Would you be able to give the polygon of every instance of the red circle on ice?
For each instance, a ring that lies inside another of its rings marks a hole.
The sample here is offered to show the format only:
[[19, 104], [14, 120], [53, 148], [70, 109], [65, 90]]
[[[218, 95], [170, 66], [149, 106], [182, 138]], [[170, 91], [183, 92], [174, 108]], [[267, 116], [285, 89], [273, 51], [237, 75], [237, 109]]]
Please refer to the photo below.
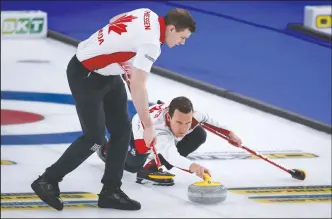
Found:
[[44, 117], [43, 116], [38, 114], [21, 111], [13, 110], [9, 110], [1, 109], [1, 125], [5, 125], [18, 124], [30, 123], [40, 121], [44, 119]]

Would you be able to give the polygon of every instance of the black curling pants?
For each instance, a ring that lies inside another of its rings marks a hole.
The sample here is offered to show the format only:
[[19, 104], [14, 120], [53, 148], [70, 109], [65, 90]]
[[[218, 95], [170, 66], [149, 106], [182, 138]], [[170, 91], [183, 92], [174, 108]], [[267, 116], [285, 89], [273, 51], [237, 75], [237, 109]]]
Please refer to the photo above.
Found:
[[124, 84], [120, 75], [112, 76], [104, 76], [87, 70], [75, 56], [70, 61], [67, 68], [67, 76], [71, 92], [75, 102], [78, 117], [82, 128], [83, 134], [72, 143], [55, 163], [46, 169], [45, 176], [51, 180], [59, 182], [67, 174], [74, 170], [90, 156], [102, 145], [106, 143], [105, 135], [106, 127], [111, 136], [106, 163], [103, 177], [101, 181], [105, 187], [112, 189], [121, 186], [121, 182], [131, 134], [131, 122], [128, 114], [127, 103], [127, 95]]

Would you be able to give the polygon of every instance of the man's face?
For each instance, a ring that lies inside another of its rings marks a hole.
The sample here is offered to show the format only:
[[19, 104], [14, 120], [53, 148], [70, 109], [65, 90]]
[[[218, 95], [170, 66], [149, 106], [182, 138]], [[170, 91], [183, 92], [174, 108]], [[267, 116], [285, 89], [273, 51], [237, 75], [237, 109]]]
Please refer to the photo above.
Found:
[[167, 118], [170, 124], [170, 126], [171, 130], [176, 137], [184, 137], [189, 130], [192, 124], [193, 112], [190, 112], [186, 114], [179, 111], [180, 110], [175, 110], [172, 118], [169, 114], [167, 114]]
[[183, 45], [185, 44], [185, 40], [189, 38], [191, 34], [191, 32], [187, 29], [177, 32], [175, 28], [175, 26], [171, 25], [169, 26], [167, 26], [166, 31], [165, 37], [165, 41], [169, 48], [171, 48], [178, 45]]

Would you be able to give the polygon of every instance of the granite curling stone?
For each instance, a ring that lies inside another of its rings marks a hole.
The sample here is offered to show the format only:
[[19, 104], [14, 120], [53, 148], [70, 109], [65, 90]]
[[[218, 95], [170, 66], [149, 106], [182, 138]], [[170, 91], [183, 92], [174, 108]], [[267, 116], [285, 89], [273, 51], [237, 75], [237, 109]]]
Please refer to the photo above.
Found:
[[220, 203], [225, 201], [227, 197], [227, 188], [219, 182], [214, 182], [212, 181], [210, 176], [206, 174], [205, 175], [205, 180], [203, 181], [194, 183], [189, 186], [187, 196], [188, 194], [188, 199], [193, 202], [205, 204], [213, 204]]

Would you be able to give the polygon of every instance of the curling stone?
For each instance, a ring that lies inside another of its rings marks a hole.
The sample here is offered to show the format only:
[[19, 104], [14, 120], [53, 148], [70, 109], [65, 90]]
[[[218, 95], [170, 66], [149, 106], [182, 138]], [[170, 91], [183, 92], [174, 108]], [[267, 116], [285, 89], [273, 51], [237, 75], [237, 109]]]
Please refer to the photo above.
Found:
[[219, 182], [213, 182], [208, 174], [205, 174], [205, 178], [204, 181], [198, 182], [191, 184], [188, 188], [188, 192], [187, 194], [190, 201], [199, 203], [208, 204], [213, 204], [222, 202], [226, 200], [227, 196], [227, 188]]

